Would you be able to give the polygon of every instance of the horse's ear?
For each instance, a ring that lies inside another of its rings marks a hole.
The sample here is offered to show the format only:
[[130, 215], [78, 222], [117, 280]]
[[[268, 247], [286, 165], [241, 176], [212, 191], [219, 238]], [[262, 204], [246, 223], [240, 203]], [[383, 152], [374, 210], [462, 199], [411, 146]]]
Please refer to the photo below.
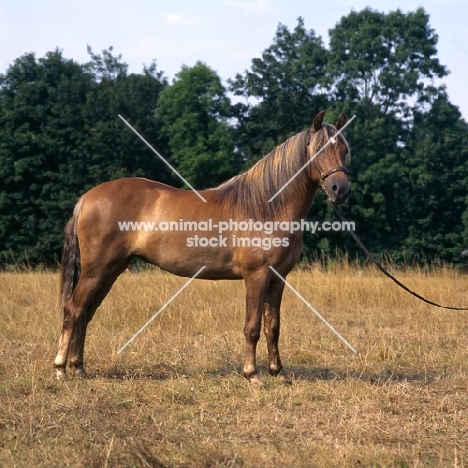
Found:
[[323, 121], [323, 117], [325, 113], [325, 111], [320, 111], [316, 116], [313, 121], [313, 128], [315, 132], [321, 129]]
[[346, 124], [347, 120], [348, 120], [346, 115], [343, 112], [342, 114], [336, 123], [335, 126], [336, 129], [339, 130]]

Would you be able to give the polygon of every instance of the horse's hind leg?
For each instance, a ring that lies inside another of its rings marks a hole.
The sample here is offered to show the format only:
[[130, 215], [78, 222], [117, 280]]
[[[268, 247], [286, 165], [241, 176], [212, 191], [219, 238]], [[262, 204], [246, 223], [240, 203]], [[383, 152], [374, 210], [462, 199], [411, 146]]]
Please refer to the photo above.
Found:
[[63, 380], [66, 378], [66, 368], [72, 339], [76, 339], [77, 333], [80, 335], [85, 331], [84, 320], [85, 313], [94, 295], [98, 290], [102, 281], [99, 277], [93, 276], [89, 277], [84, 274], [82, 274], [77, 283], [72, 295], [65, 305], [62, 328], [59, 344], [58, 352], [54, 362], [58, 379]]
[[63, 380], [66, 378], [66, 366], [69, 359], [77, 374], [84, 376], [83, 359], [83, 352], [86, 330], [88, 324], [97, 308], [107, 294], [114, 281], [125, 268], [128, 263], [124, 262], [117, 266], [90, 273], [84, 269], [71, 296], [64, 307], [63, 321], [58, 352], [54, 362], [58, 379]]
[[71, 341], [68, 360], [76, 375], [83, 378], [87, 376], [84, 366], [84, 349], [87, 327], [97, 309], [105, 298], [119, 275], [125, 270], [128, 264], [126, 263], [120, 266], [117, 270], [108, 276], [103, 280], [101, 285], [95, 294], [82, 317], [75, 324]]

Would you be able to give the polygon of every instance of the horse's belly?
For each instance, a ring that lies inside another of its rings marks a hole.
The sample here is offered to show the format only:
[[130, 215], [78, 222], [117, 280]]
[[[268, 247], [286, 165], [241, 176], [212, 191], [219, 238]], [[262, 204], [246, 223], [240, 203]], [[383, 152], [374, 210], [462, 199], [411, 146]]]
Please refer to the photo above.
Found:
[[[178, 235], [174, 233], [166, 233], [161, 235], [148, 236], [143, 243], [140, 243], [140, 247], [136, 253], [150, 263], [154, 264], [162, 269], [177, 275], [187, 277], [192, 277], [198, 272], [197, 277], [204, 279], [240, 279], [242, 275], [234, 260], [234, 254], [233, 250], [226, 240], [220, 236], [206, 236], [198, 234], [190, 235]], [[202, 266], [203, 270], [199, 272]]]

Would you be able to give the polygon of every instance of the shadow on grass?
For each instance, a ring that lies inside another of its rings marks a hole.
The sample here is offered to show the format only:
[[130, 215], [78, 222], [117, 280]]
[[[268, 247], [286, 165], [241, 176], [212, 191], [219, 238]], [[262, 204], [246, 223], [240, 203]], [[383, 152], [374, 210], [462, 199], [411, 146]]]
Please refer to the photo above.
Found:
[[202, 368], [195, 366], [176, 366], [166, 363], [156, 363], [153, 365], [149, 364], [141, 366], [135, 365], [120, 365], [100, 370], [91, 368], [87, 369], [88, 378], [93, 379], [130, 380], [153, 380], [158, 381], [173, 380], [183, 378], [198, 378], [204, 375], [211, 377], [226, 377], [235, 374], [241, 375], [236, 367], [228, 364], [220, 367], [206, 368]]
[[[292, 365], [285, 369], [286, 373], [292, 376], [294, 382], [306, 381], [310, 382], [325, 381], [338, 381], [355, 380], [376, 385], [383, 385], [396, 382], [406, 382], [418, 384], [430, 384], [435, 381], [449, 377], [446, 373], [433, 370], [421, 372], [412, 372], [398, 371], [389, 369], [377, 372], [314, 367], [302, 365]], [[212, 378], [224, 378], [232, 376], [243, 380], [240, 367], [231, 363], [221, 366], [202, 369], [196, 366], [181, 366], [175, 367], [167, 363], [158, 363], [153, 365], [135, 366], [116, 366], [100, 371], [96, 369], [88, 369], [88, 375], [90, 379], [131, 380], [146, 380], [163, 381], [189, 378], [196, 379], [205, 376]], [[261, 378], [268, 378], [268, 368], [262, 364], [258, 366]]]
[[356, 380], [377, 385], [383, 385], [394, 382], [407, 382], [425, 384], [429, 384], [442, 377], [446, 377], [446, 375], [436, 371], [412, 372], [397, 371], [388, 369], [380, 372], [368, 372], [352, 370], [342, 370], [326, 368], [318, 368], [303, 366], [293, 366], [288, 369], [294, 376], [296, 380], [303, 380], [312, 382], [317, 381], [335, 381]]
[[154, 380], [159, 381], [170, 380], [182, 377], [183, 375], [171, 366], [163, 364], [159, 364], [152, 366], [115, 366], [100, 372], [89, 372], [89, 379], [98, 378], [116, 380]]

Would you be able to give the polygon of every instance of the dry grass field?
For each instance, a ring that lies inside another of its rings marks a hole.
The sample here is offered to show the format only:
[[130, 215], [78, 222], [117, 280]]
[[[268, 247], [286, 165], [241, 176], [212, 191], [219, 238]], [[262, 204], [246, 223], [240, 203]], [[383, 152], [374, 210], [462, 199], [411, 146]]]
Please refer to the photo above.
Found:
[[[424, 304], [401, 290], [371, 267], [363, 271], [344, 265], [328, 271], [318, 268], [296, 271], [288, 277], [291, 283], [359, 352], [355, 355], [287, 288], [284, 293], [280, 347], [284, 366], [294, 377], [292, 385], [284, 385], [267, 374], [265, 338], [260, 339], [258, 356], [265, 387], [253, 388], [239, 375], [243, 357], [244, 283], [194, 281], [121, 355], [116, 352], [187, 280], [156, 271], [122, 274], [90, 325], [85, 356], [89, 380], [56, 381], [52, 365], [57, 346], [60, 325], [57, 273], [0, 273], [0, 467], [333, 467], [362, 466], [383, 467], [468, 466], [468, 312], [445, 311]], [[468, 305], [468, 277], [447, 269], [425, 274], [419, 271], [402, 272], [399, 277], [411, 287], [434, 300], [456, 305]]]

